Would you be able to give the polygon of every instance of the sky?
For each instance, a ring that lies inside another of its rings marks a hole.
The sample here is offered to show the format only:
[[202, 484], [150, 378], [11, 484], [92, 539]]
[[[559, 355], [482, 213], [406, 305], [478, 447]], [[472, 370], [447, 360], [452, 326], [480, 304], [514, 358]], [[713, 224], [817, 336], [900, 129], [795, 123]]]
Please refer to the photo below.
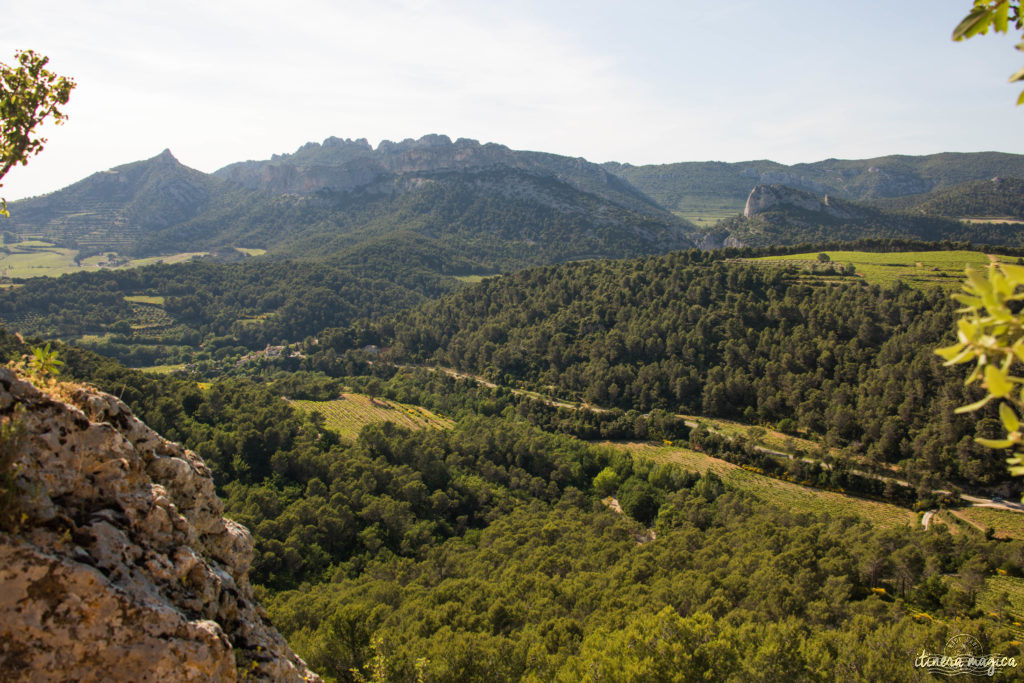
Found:
[[630, 0], [465, 0], [279, 0], [143, 2], [136, 0], [0, 0], [0, 61], [11, 63], [16, 49], [31, 49], [49, 56], [51, 70], [76, 79], [64, 126], [44, 126], [45, 151], [3, 177], [0, 195], [12, 200], [60, 189], [96, 171], [154, 156], [168, 147], [182, 163], [208, 173], [235, 161], [267, 158], [328, 137], [400, 140], [435, 133], [588, 159], [645, 164], [685, 161], [770, 159], [784, 163], [903, 154], [985, 151], [1024, 153], [1024, 108], [1014, 106], [1020, 88], [1006, 80], [1024, 64], [1024, 54], [1013, 49], [1017, 36], [989, 35], [954, 44], [950, 32], [971, 7], [971, 0], [772, 0]]

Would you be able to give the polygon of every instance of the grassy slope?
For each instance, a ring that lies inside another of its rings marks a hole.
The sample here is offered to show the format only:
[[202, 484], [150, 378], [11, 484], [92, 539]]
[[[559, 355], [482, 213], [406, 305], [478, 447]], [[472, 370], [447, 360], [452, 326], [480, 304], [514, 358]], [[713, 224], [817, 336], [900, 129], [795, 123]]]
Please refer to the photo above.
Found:
[[897, 506], [804, 486], [796, 483], [771, 478], [690, 449], [673, 446], [658, 446], [647, 444], [616, 444], [626, 448], [637, 457], [643, 457], [659, 462], [674, 462], [685, 469], [699, 472], [712, 471], [719, 475], [726, 483], [755, 495], [778, 506], [797, 512], [827, 512], [833, 515], [855, 515], [873, 524], [884, 527], [918, 525], [918, 514]]
[[[13, 278], [46, 277], [57, 277], [64, 274], [111, 268], [105, 264], [108, 260], [107, 254], [94, 256], [83, 259], [80, 265], [75, 262], [77, 250], [58, 247], [48, 242], [37, 240], [28, 240], [6, 246], [10, 253], [0, 254], [0, 270], [6, 271], [6, 276]], [[184, 252], [158, 257], [131, 259], [113, 269], [133, 268], [160, 263], [178, 263], [187, 261], [194, 257], [206, 255], [210, 252], [200, 251], [196, 252]], [[257, 256], [266, 252], [261, 249], [238, 249], [250, 256]]]

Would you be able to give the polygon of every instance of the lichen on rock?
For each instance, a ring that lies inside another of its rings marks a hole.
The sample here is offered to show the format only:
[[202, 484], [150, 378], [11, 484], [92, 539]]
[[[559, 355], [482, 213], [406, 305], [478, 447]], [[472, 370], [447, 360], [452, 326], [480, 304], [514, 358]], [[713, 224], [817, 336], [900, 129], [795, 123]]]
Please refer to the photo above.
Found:
[[13, 527], [0, 532], [0, 680], [36, 680], [229, 681], [245, 678], [280, 681], [320, 680], [288, 646], [255, 600], [246, 574], [254, 557], [252, 538], [246, 528], [225, 518], [208, 468], [196, 454], [155, 434], [117, 398], [86, 388], [64, 388], [62, 401], [5, 368], [0, 368], [0, 416], [23, 424], [23, 435], [16, 454], [17, 513]]

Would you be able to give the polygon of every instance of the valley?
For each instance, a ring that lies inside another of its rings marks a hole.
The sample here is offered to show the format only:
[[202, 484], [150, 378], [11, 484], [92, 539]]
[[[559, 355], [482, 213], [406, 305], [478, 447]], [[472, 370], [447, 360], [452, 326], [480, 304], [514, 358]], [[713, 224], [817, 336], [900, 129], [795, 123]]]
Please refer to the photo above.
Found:
[[[440, 135], [393, 143], [331, 138], [267, 160], [239, 162], [207, 175], [181, 165], [170, 152], [97, 174], [56, 193], [12, 203], [3, 263], [11, 286], [0, 291], [1, 349], [13, 362], [51, 342], [63, 364], [61, 380], [91, 384], [124, 400], [149, 426], [202, 457], [229, 517], [251, 531], [255, 550], [249, 577], [275, 625], [310, 666], [328, 680], [351, 681], [380, 665], [392, 680], [581, 680], [589, 674], [697, 679], [712, 667], [726, 678], [751, 680], [769, 669], [804, 679], [865, 663], [869, 678], [908, 680], [906, 659], [925, 641], [961, 623], [1006, 652], [1019, 652], [1024, 600], [1024, 514], [997, 501], [1019, 499], [1024, 487], [978, 439], [999, 436], [1001, 416], [993, 405], [968, 415], [953, 411], [980, 396], [961, 369], [944, 367], [933, 349], [951, 343], [965, 265], [1017, 264], [1024, 245], [1013, 222], [965, 224], [963, 219], [1013, 215], [1023, 163], [1014, 154], [941, 155], [800, 163], [609, 165]], [[674, 634], [638, 653], [630, 644], [654, 631]], [[669, 668], [652, 674], [650, 651]], [[779, 662], [783, 643], [801, 644]]]

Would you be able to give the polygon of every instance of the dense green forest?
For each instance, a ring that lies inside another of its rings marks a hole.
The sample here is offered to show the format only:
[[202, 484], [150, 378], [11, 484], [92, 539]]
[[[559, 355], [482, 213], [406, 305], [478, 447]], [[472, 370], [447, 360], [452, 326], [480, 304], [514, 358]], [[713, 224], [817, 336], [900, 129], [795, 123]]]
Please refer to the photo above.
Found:
[[[983, 487], [1001, 482], [1001, 466], [972, 441], [992, 430], [988, 415], [934, 419], [971, 398], [956, 374], [942, 369], [929, 350], [950, 335], [953, 305], [942, 290], [868, 287], [840, 265], [811, 276], [797, 270], [749, 264], [731, 259], [779, 252], [772, 250], [689, 251], [637, 260], [582, 262], [537, 268], [463, 287], [446, 297], [427, 301], [459, 284], [417, 266], [391, 265], [401, 285], [361, 276], [359, 269], [282, 261], [164, 266], [31, 281], [0, 294], [0, 315], [26, 333], [68, 337], [98, 334], [79, 343], [132, 364], [187, 363], [210, 376], [251, 374], [253, 367], [319, 371], [335, 377], [371, 372], [363, 348], [371, 344], [387, 349], [387, 361], [437, 363], [482, 376], [504, 386], [526, 386], [547, 395], [585, 401], [616, 413], [576, 412], [561, 416], [540, 401], [517, 409], [533, 415], [536, 426], [565, 423], [561, 431], [588, 438], [618, 438], [653, 410], [737, 419], [815, 438], [869, 465], [898, 464], [915, 485], [925, 490], [941, 481]], [[288, 352], [239, 367], [239, 359], [268, 344], [293, 344]], [[874, 248], [921, 248], [920, 243], [876, 242]], [[160, 306], [124, 297], [163, 297]]]
[[[13, 329], [49, 337], [76, 338], [85, 335], [106, 335], [86, 342], [100, 352], [138, 366], [209, 359], [237, 358], [247, 350], [302, 339], [332, 325], [346, 325], [357, 319], [381, 315], [414, 305], [453, 288], [458, 282], [419, 267], [414, 256], [404, 262], [390, 264], [388, 281], [372, 274], [375, 260], [350, 268], [316, 262], [253, 260], [237, 264], [193, 263], [75, 274], [57, 278], [35, 278], [16, 288], [0, 291], [0, 318]], [[138, 297], [156, 298], [156, 303], [139, 303]]]
[[369, 340], [390, 349], [393, 358], [447, 365], [510, 386], [518, 383], [553, 395], [643, 413], [654, 409], [771, 424], [786, 432], [811, 435], [872, 463], [898, 463], [915, 482], [929, 486], [937, 480], [990, 485], [1002, 479], [1002, 466], [972, 440], [992, 427], [985, 417], [952, 416], [952, 409], [971, 399], [959, 376], [943, 368], [930, 349], [951, 335], [954, 305], [943, 290], [868, 286], [857, 278], [823, 274], [809, 280], [794, 268], [758, 266], [693, 251], [635, 260], [579, 263], [525, 270], [510, 276], [493, 278], [369, 327], [323, 333], [308, 360], [312, 367], [337, 373], [345, 355]]
[[[257, 551], [250, 575], [274, 623], [316, 670], [341, 682], [383, 670], [390, 680], [603, 680], [717, 677], [752, 680], [860, 678], [910, 680], [921, 649], [939, 650], [954, 633], [973, 633], [993, 651], [1022, 656], [1011, 596], [987, 588], [990, 576], [1024, 574], [1024, 543], [933, 523], [930, 529], [785, 509], [771, 497], [733, 486], [711, 471], [695, 472], [599, 441], [676, 442], [757, 472], [920, 509], [946, 504], [933, 490], [950, 484], [986, 490], [1006, 485], [1002, 463], [972, 441], [1001, 428], [991, 414], [953, 415], [973, 394], [931, 352], [951, 334], [954, 306], [942, 289], [870, 286], [841, 264], [823, 264], [812, 272], [795, 266], [750, 263], [749, 258], [810, 247], [737, 249], [540, 266], [466, 285], [436, 272], [430, 246], [406, 262], [389, 264], [385, 242], [376, 260], [346, 265], [257, 259], [235, 264], [195, 263], [31, 281], [0, 296], [0, 312], [50, 335], [102, 334], [93, 347], [137, 362], [178, 356], [193, 363], [175, 375], [146, 374], [77, 346], [58, 346], [66, 377], [119, 395], [152, 427], [198, 453], [210, 467], [229, 516], [251, 528]], [[425, 407], [455, 420], [452, 429], [411, 431], [388, 424], [367, 426], [354, 441], [343, 439], [314, 414], [298, 412], [283, 397], [328, 401], [351, 389]], [[706, 428], [691, 429], [679, 412], [764, 425], [819, 444], [811, 458], [787, 461]], [[285, 343], [290, 352], [239, 362], [252, 348]], [[921, 250], [918, 241], [859, 242], [860, 248]], [[4, 333], [0, 346], [10, 359], [28, 351], [20, 339]], [[870, 474], [891, 466], [910, 486]], [[494, 383], [454, 377], [434, 366], [446, 366]], [[387, 266], [395, 281], [369, 276]]]
[[[389, 425], [366, 428], [355, 443], [346, 443], [280, 399], [281, 393], [329, 396], [340, 382], [319, 374], [267, 372], [250, 378], [226, 378], [199, 387], [192, 378], [147, 375], [74, 347], [60, 347], [66, 374], [122, 396], [147, 423], [199, 452], [210, 465], [229, 514], [252, 529], [258, 551], [251, 575], [274, 622], [316, 670], [334, 680], [355, 680], [355, 673], [382, 667], [390, 680], [582, 680], [733, 678], [752, 680], [863, 678], [910, 681], [915, 659], [925, 647], [938, 652], [953, 633], [971, 633], [995, 652], [1022, 656], [1009, 622], [1007, 597], [991, 614], [976, 606], [985, 580], [995, 570], [1016, 576], [1024, 565], [1024, 543], [994, 541], [933, 525], [932, 530], [874, 527], [854, 518], [794, 513], [729, 486], [716, 476], [634, 458], [625, 452], [538, 430], [510, 403], [494, 414], [503, 394], [462, 381], [397, 372], [385, 385], [448, 405], [458, 422], [452, 430], [411, 432]], [[0, 344], [9, 358], [28, 350], [15, 336], [3, 335]], [[599, 501], [612, 492], [626, 514], [616, 514]]]
[[985, 217], [1024, 218], [1024, 180], [1012, 177], [996, 177], [989, 179], [965, 183], [943, 190], [930, 193], [876, 201], [875, 204], [887, 208], [937, 216], [960, 217]]

